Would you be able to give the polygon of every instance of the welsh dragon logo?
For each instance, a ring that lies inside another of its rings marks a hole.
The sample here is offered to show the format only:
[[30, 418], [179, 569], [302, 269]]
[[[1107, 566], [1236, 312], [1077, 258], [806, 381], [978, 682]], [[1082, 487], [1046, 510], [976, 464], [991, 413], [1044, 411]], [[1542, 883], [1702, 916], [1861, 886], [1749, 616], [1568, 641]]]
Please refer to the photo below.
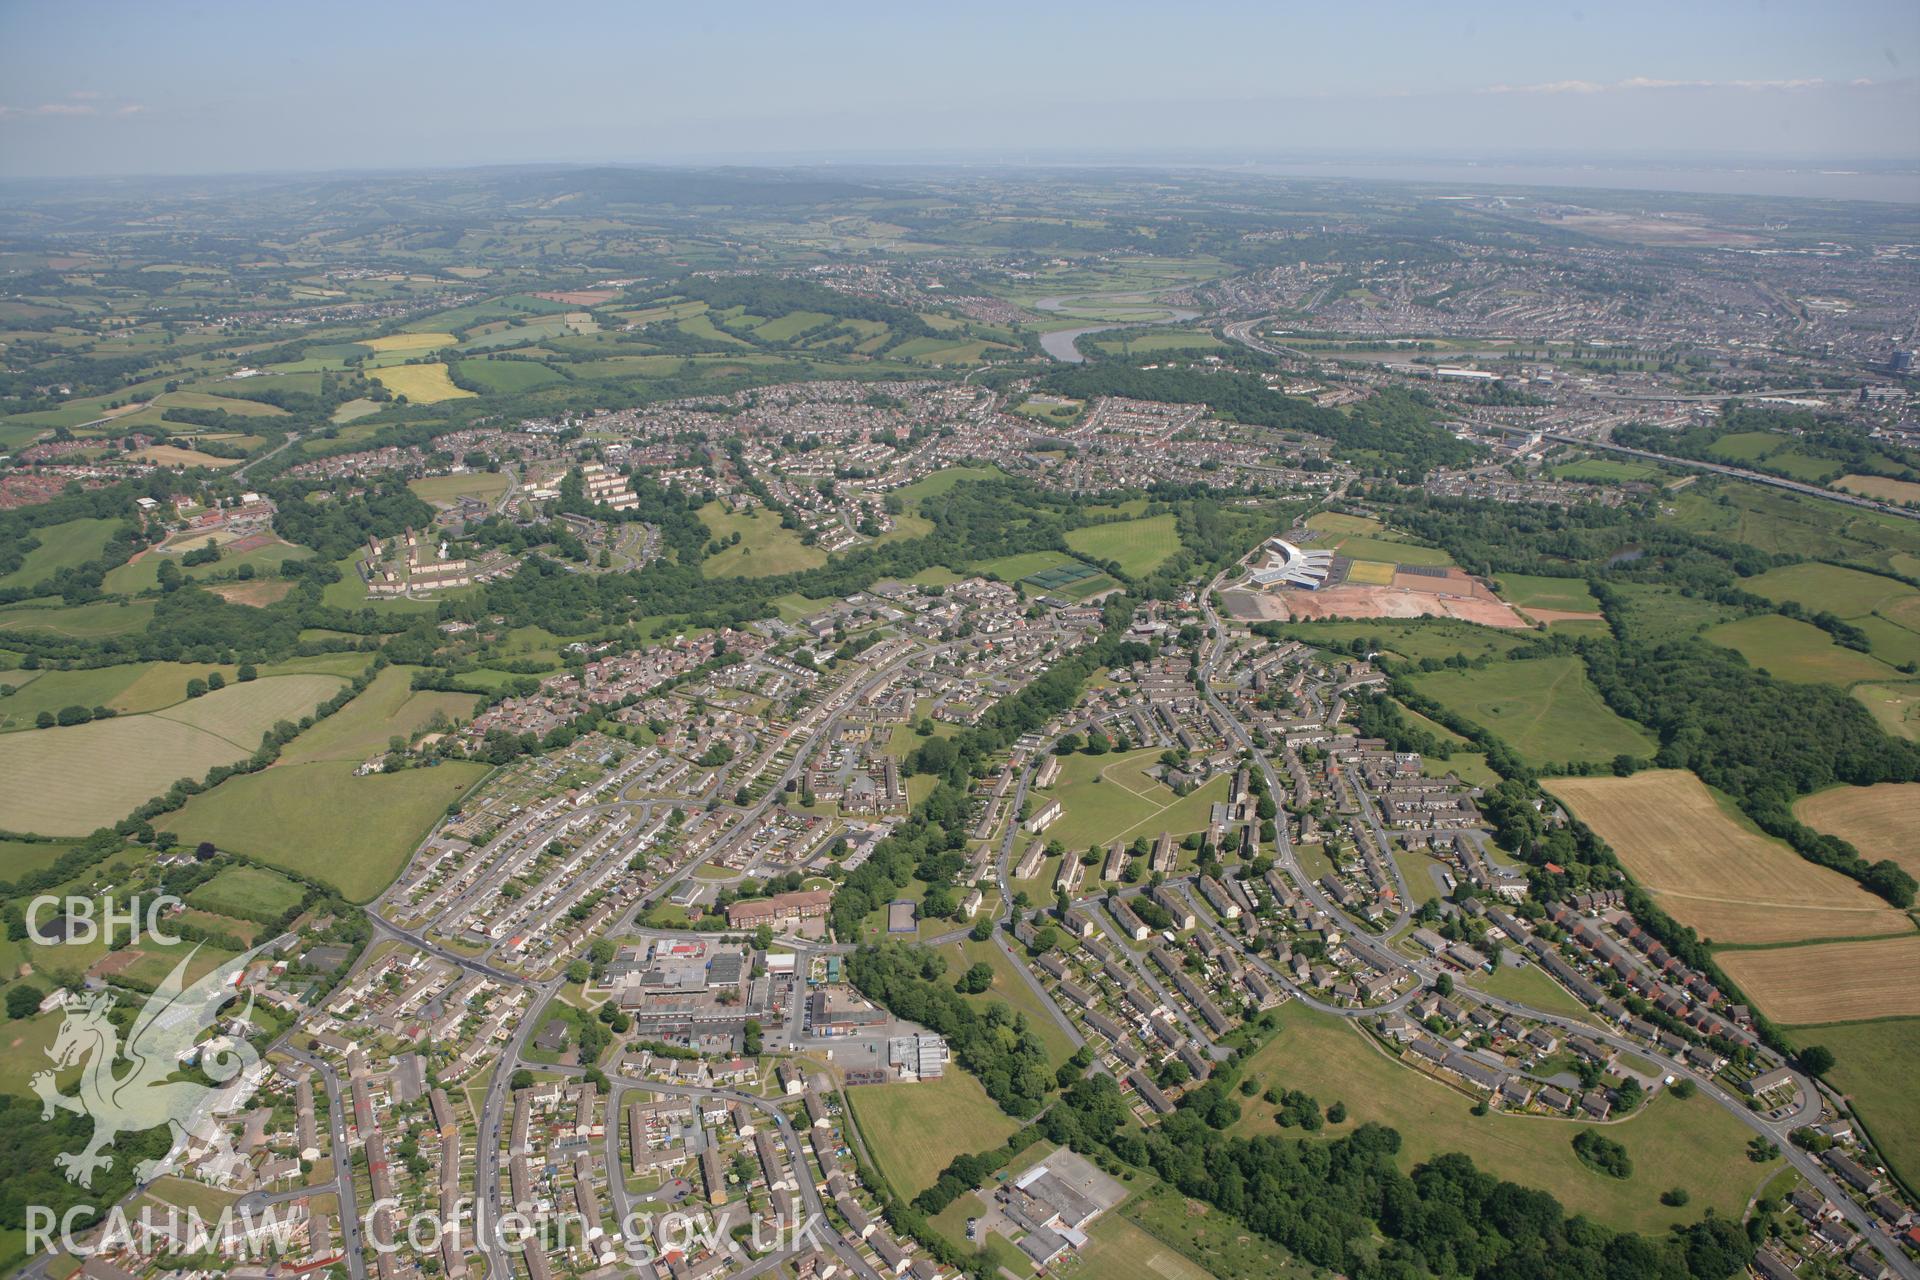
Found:
[[[92, 1139], [82, 1150], [57, 1154], [54, 1162], [79, 1186], [90, 1187], [96, 1170], [111, 1168], [113, 1157], [105, 1149], [124, 1133], [141, 1133], [166, 1124], [172, 1133], [165, 1156], [138, 1164], [134, 1174], [141, 1184], [174, 1170], [193, 1145], [209, 1151], [203, 1167], [213, 1182], [225, 1184], [243, 1163], [216, 1117], [236, 1106], [240, 1078], [258, 1063], [258, 1053], [243, 1039], [200, 1053], [199, 1068], [214, 1085], [180, 1077], [193, 1048], [235, 993], [235, 981], [261, 948], [237, 956], [188, 986], [184, 978], [198, 946], [179, 962], [142, 1008], [122, 1044], [109, 1014], [116, 1000], [112, 991], [91, 992], [70, 1000], [54, 1044], [45, 1051], [55, 1067], [35, 1073], [31, 1086], [42, 1101], [42, 1119], [52, 1119], [57, 1108], [94, 1120]], [[85, 1060], [75, 1095], [58, 1093], [55, 1074]]]

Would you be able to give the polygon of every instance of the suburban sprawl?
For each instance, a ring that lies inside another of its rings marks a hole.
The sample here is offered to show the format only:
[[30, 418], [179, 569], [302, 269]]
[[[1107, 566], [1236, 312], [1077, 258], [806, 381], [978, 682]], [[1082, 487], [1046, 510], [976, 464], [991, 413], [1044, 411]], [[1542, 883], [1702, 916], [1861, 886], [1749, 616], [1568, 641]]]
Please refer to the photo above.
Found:
[[[39, 1280], [588, 1280], [1512, 1278], [1920, 1277], [1920, 262], [1914, 210], [1826, 201], [1351, 183], [1208, 171], [844, 168], [798, 171], [529, 168], [378, 176], [11, 185], [0, 192], [0, 1141], [0, 1265]], [[192, 1119], [119, 1132], [73, 1099], [111, 1095], [119, 1045], [211, 1096]], [[86, 1245], [46, 1249], [42, 1205]]]

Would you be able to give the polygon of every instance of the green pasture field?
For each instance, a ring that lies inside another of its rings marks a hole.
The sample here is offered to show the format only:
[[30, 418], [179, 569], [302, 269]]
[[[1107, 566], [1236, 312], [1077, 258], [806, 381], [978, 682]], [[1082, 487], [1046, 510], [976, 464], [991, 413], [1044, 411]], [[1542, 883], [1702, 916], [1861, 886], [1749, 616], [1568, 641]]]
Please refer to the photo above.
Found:
[[956, 1155], [990, 1149], [1000, 1144], [1020, 1127], [1020, 1122], [1002, 1112], [972, 1075], [954, 1066], [937, 1080], [850, 1088], [844, 1091], [877, 1170], [904, 1200], [931, 1186]]
[[1765, 469], [1782, 473], [1794, 479], [1811, 484], [1823, 484], [1843, 473], [1847, 468], [1840, 461], [1816, 456], [1796, 447], [1781, 450], [1768, 456], [1764, 461]]
[[1853, 625], [1867, 635], [1872, 656], [1896, 667], [1911, 663], [1920, 664], [1920, 633], [1878, 615], [1871, 615], [1851, 620]]
[[1483, 726], [1535, 763], [1602, 762], [1621, 754], [1650, 758], [1658, 746], [1652, 735], [1613, 713], [1590, 683], [1580, 658], [1570, 656], [1496, 662], [1484, 668], [1426, 673], [1412, 677], [1416, 688], [1457, 714]]
[[[1663, 1094], [1623, 1121], [1596, 1126], [1544, 1117], [1470, 1114], [1474, 1099], [1393, 1060], [1345, 1020], [1292, 1002], [1274, 1011], [1281, 1031], [1246, 1062], [1244, 1074], [1267, 1086], [1301, 1089], [1325, 1105], [1344, 1100], [1350, 1119], [1318, 1132], [1332, 1138], [1370, 1121], [1397, 1129], [1403, 1141], [1398, 1160], [1404, 1170], [1444, 1152], [1467, 1152], [1481, 1170], [1554, 1195], [1571, 1214], [1581, 1214], [1616, 1229], [1661, 1235], [1672, 1225], [1694, 1221], [1708, 1209], [1736, 1218], [1768, 1167], [1750, 1164], [1744, 1147], [1751, 1131], [1701, 1094], [1683, 1101]], [[1636, 1174], [1623, 1181], [1589, 1170], [1572, 1151], [1571, 1139], [1582, 1127], [1595, 1127], [1628, 1149]], [[1244, 1116], [1231, 1132], [1243, 1136], [1290, 1134], [1273, 1123], [1272, 1108], [1243, 1100]], [[1678, 1210], [1660, 1204], [1659, 1195], [1674, 1185], [1688, 1189], [1692, 1203]]]
[[887, 351], [890, 358], [937, 366], [972, 365], [981, 363], [989, 352], [1007, 352], [1013, 350], [1000, 344], [977, 339], [954, 340], [942, 337], [910, 338]]
[[67, 671], [49, 670], [8, 672], [1, 683], [13, 685], [15, 692], [0, 698], [0, 730], [31, 730], [40, 711], [57, 712], [64, 707], [78, 705], [90, 708], [98, 705], [121, 709], [115, 701], [142, 673], [145, 663]]
[[1822, 555], [1873, 569], [1892, 569], [1913, 576], [1920, 572], [1920, 522], [1754, 484], [1726, 481], [1695, 485], [1672, 500], [1673, 515], [1661, 517], [1690, 530], [1714, 534], [1770, 553], [1804, 556], [1810, 548], [1819, 548]]
[[354, 902], [371, 901], [395, 878], [421, 839], [490, 770], [483, 764], [459, 762], [355, 778], [353, 761], [340, 760], [298, 765], [279, 765], [259, 773], [235, 776], [158, 821], [161, 827], [174, 831], [185, 844], [204, 841], [333, 885]]
[[308, 764], [319, 761], [350, 761], [356, 764], [385, 751], [392, 736], [406, 738], [427, 727], [437, 711], [451, 720], [471, 719], [478, 701], [473, 695], [411, 689], [412, 667], [390, 666], [383, 668], [366, 689], [335, 714], [319, 722], [288, 744], [281, 757], [281, 766]]
[[1442, 777], [1450, 772], [1468, 784], [1491, 790], [1502, 781], [1501, 776], [1488, 765], [1484, 753], [1456, 751], [1445, 760], [1433, 757], [1423, 757], [1422, 775], [1428, 777]]
[[489, 393], [515, 394], [557, 384], [566, 381], [563, 375], [544, 364], [523, 360], [490, 360], [470, 359], [462, 362], [460, 368], [463, 377], [479, 384]]
[[[304, 560], [314, 555], [311, 549], [277, 540], [273, 543], [238, 553], [223, 550], [221, 558], [209, 564], [186, 566], [179, 565], [180, 556], [151, 550], [128, 562], [115, 568], [105, 575], [102, 585], [106, 591], [127, 594], [134, 594], [158, 589], [160, 564], [172, 560], [187, 580], [200, 581], [215, 578], [231, 578], [242, 565], [253, 565], [257, 577], [276, 577], [280, 565], [289, 560]], [[195, 545], [189, 542], [183, 545], [192, 550]]]
[[1796, 1045], [1823, 1045], [1833, 1052], [1836, 1064], [1828, 1078], [1851, 1102], [1890, 1166], [1910, 1186], [1920, 1186], [1920, 1091], [1913, 1087], [1914, 1064], [1920, 1061], [1920, 1018], [1893, 1018], [1880, 1020], [1790, 1028]]
[[1330, 534], [1341, 535], [1355, 534], [1368, 535], [1383, 533], [1384, 527], [1380, 521], [1371, 517], [1328, 511], [1321, 511], [1309, 516], [1304, 523], [1305, 527]]
[[1886, 611], [1908, 600], [1920, 599], [1920, 591], [1896, 579], [1832, 565], [1810, 562], [1776, 568], [1740, 582], [1743, 589], [1778, 602], [1793, 600], [1813, 612], [1828, 612], [1849, 619]]
[[1709, 450], [1723, 460], [1736, 463], [1749, 463], [1764, 460], [1770, 454], [1789, 443], [1791, 438], [1766, 431], [1747, 431], [1724, 434], [1715, 439]]
[[1182, 547], [1174, 514], [1163, 515], [1091, 526], [1066, 533], [1067, 544], [1073, 551], [1099, 562], [1117, 561], [1122, 572], [1132, 577], [1144, 576], [1177, 553]]
[[0, 839], [0, 881], [13, 881], [25, 874], [51, 867], [63, 856], [77, 846], [75, 841], [30, 841]]
[[458, 498], [467, 496], [491, 501], [506, 492], [510, 479], [503, 473], [476, 471], [466, 473], [427, 477], [410, 481], [407, 487], [422, 499], [431, 503], [451, 503]]
[[63, 606], [43, 597], [41, 601], [25, 601], [0, 609], [0, 629], [39, 631], [76, 639], [96, 639], [129, 634], [143, 629], [152, 621], [154, 606], [149, 600], [125, 604], [103, 600], [72, 606]]
[[114, 822], [182, 777], [198, 779], [214, 766], [242, 760], [258, 749], [262, 733], [280, 719], [298, 719], [336, 691], [342, 682], [329, 676], [300, 675], [236, 684], [166, 710], [59, 728], [0, 736], [0, 828], [54, 835], [81, 835]]
[[1123, 354], [1146, 355], [1167, 352], [1213, 352], [1226, 349], [1227, 345], [1208, 332], [1192, 330], [1163, 330], [1149, 329], [1092, 335], [1086, 340], [1096, 350], [1104, 354]]
[[541, 315], [575, 310], [566, 304], [522, 294], [487, 300], [413, 319], [401, 326], [405, 330], [415, 332], [443, 332], [464, 330], [487, 321]]
[[964, 481], [1003, 478], [1003, 473], [996, 467], [949, 466], [933, 472], [895, 491], [894, 495], [899, 497], [909, 510], [921, 511], [929, 500], [943, 496]]
[[152, 402], [164, 408], [185, 408], [222, 411], [239, 416], [277, 417], [286, 416], [286, 411], [278, 406], [266, 403], [190, 390], [183, 390], [161, 394]]
[[1584, 579], [1551, 577], [1519, 574], [1501, 574], [1498, 579], [1498, 594], [1510, 603], [1522, 609], [1537, 609], [1574, 612], [1600, 612], [1599, 603], [1591, 594]]
[[569, 370], [576, 378], [594, 381], [621, 378], [665, 377], [677, 373], [683, 362], [683, 357], [663, 355], [638, 355], [634, 356], [618, 356], [581, 362], [569, 365]]
[[44, 527], [33, 531], [33, 537], [41, 544], [25, 555], [19, 568], [0, 577], [0, 588], [22, 588], [35, 586], [62, 570], [74, 568], [98, 557], [122, 522], [108, 518], [83, 518]]
[[305, 892], [302, 886], [275, 871], [244, 865], [231, 865], [222, 869], [212, 878], [192, 891], [187, 898], [188, 905], [202, 910], [243, 920], [275, 921], [301, 902]]
[[1554, 478], [1577, 481], [1626, 483], [1636, 481], [1652, 481], [1660, 475], [1660, 469], [1652, 464], [1622, 461], [1609, 458], [1589, 458], [1551, 467], [1549, 471]]
[[1866, 706], [1875, 719], [1888, 734], [1920, 742], [1920, 683], [1898, 684], [1864, 684], [1853, 686], [1851, 694]]
[[[0, 731], [31, 729], [40, 710], [56, 712], [67, 706], [104, 706], [122, 715], [156, 711], [185, 701], [187, 682], [218, 671], [230, 685], [237, 681], [238, 665], [155, 662], [136, 662], [107, 667], [63, 671], [48, 669], [7, 673], [0, 682], [13, 685], [16, 693], [0, 698]], [[350, 677], [362, 670], [370, 659], [365, 654], [345, 653], [293, 659], [256, 668], [262, 677], [293, 674], [314, 674]]]
[[[718, 500], [700, 509], [698, 516], [725, 548], [700, 562], [705, 577], [778, 575], [825, 565], [827, 554], [818, 547], [803, 544], [797, 532], [782, 528], [780, 515], [770, 510], [757, 507], [752, 515], [733, 512]], [[735, 531], [742, 535], [739, 545], [724, 546]]]
[[1773, 614], [1762, 614], [1713, 627], [1704, 634], [1709, 640], [1740, 652], [1754, 668], [1762, 668], [1780, 679], [1798, 683], [1824, 683], [1846, 686], [1861, 682], [1899, 679], [1897, 671], [1868, 655], [1838, 645], [1827, 633], [1808, 623]]
[[1450, 619], [1394, 620], [1365, 620], [1283, 623], [1283, 635], [1311, 645], [1324, 646], [1335, 641], [1365, 640], [1376, 648], [1416, 662], [1429, 657], [1442, 659], [1458, 655], [1470, 658], [1503, 654], [1526, 641], [1527, 636]]
[[773, 319], [767, 320], [752, 329], [754, 336], [763, 342], [778, 343], [789, 342], [803, 332], [828, 322], [833, 318], [825, 313], [810, 311], [795, 311]]
[[459, 349], [464, 352], [484, 352], [493, 349], [524, 346], [597, 331], [591, 323], [569, 323], [564, 314], [556, 313], [517, 325], [502, 324], [498, 327], [485, 326], [472, 337], [459, 344]]
[[1452, 558], [1443, 550], [1401, 541], [1358, 534], [1342, 534], [1336, 537], [1309, 544], [1312, 548], [1333, 550], [1350, 559], [1422, 566], [1449, 566], [1453, 564]]
[[684, 334], [712, 343], [717, 343], [723, 346], [746, 349], [753, 344], [718, 329], [708, 314], [701, 314], [682, 318], [672, 323]]

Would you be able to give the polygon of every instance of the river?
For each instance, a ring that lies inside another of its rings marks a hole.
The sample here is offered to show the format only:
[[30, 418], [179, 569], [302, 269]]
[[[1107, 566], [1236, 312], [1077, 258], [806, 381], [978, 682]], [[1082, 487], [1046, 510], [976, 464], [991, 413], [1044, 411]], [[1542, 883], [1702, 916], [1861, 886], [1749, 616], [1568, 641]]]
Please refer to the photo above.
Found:
[[1043, 312], [1063, 312], [1076, 303], [1103, 306], [1134, 304], [1157, 308], [1166, 314], [1152, 320], [1102, 323], [1051, 332], [1041, 336], [1042, 349], [1052, 358], [1067, 363], [1081, 363], [1086, 360], [1075, 345], [1080, 336], [1111, 330], [1190, 321], [1202, 313], [1173, 307], [1159, 303], [1145, 294], [1113, 295], [1084, 294], [1051, 297], [1038, 300], [1033, 308]]

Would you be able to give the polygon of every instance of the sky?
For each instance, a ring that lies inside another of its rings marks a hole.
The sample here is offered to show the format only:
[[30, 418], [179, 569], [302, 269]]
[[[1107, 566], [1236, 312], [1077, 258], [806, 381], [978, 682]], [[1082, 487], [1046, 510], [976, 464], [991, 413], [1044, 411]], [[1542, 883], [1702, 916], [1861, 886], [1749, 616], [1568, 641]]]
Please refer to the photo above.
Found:
[[1707, 155], [1763, 164], [1920, 164], [1920, 0], [1581, 0], [1577, 3], [1135, 3], [1125, 0], [893, 5], [735, 1], [724, 6], [416, 0], [246, 0], [0, 0], [0, 177], [362, 170], [547, 162], [616, 163], [1268, 158], [1309, 154], [1600, 155], [1654, 163]]

